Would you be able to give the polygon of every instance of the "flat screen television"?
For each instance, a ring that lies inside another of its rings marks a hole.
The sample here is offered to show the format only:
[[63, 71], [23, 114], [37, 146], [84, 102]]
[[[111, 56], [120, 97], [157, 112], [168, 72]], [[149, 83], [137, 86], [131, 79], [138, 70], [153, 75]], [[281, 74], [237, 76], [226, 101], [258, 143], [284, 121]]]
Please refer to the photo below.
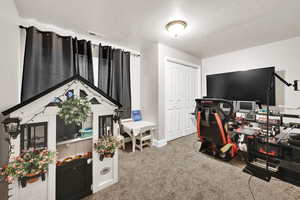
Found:
[[262, 104], [267, 104], [267, 91], [270, 81], [272, 81], [274, 86], [271, 91], [270, 100], [270, 105], [275, 105], [275, 79], [272, 75], [275, 71], [275, 67], [269, 67], [267, 68], [263, 68], [251, 70], [225, 73], [209, 75], [208, 74], [206, 78], [207, 84], [207, 97], [212, 98], [220, 98], [237, 101], [256, 101]]

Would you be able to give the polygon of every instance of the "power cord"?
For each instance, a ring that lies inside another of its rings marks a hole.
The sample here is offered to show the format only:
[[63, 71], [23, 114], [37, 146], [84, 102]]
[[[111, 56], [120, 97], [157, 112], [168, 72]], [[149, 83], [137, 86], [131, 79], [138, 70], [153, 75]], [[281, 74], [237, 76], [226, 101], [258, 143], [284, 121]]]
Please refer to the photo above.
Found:
[[[250, 192], [253, 199], [254, 200], [256, 200], [255, 197], [254, 193], [251, 187], [251, 181], [253, 177], [253, 173], [249, 170], [246, 171], [250, 174], [252, 175], [249, 176], [248, 183], [248, 187]], [[199, 141], [195, 141], [193, 144], [193, 148], [195, 152], [199, 152], [199, 148], [196, 147], [200, 147], [195, 145], [199, 144]], [[247, 159], [246, 157], [245, 159]]]
[[249, 179], [248, 180], [248, 184], [249, 190], [252, 196], [253, 200], [256, 200], [253, 192], [251, 186], [251, 182], [253, 175], [250, 175]]
[[253, 199], [254, 200], [256, 200], [254, 194], [254, 193], [251, 187], [251, 181], [253, 177], [253, 174], [250, 170], [246, 169], [247, 171], [250, 175], [248, 181], [248, 187], [250, 192]]

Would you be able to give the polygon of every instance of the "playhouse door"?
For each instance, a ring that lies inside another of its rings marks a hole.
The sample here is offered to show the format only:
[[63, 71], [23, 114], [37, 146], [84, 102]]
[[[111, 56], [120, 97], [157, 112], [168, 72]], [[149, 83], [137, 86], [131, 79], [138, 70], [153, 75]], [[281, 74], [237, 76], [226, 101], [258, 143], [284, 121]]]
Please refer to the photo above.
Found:
[[[105, 158], [102, 160], [100, 160], [100, 156], [97, 152], [93, 151], [93, 193], [94, 193], [114, 183], [115, 175], [115, 159], [117, 158], [117, 154], [112, 158]], [[93, 126], [93, 143], [96, 143], [101, 135], [109, 133], [109, 134], [113, 134], [114, 129], [113, 125], [112, 115], [107, 114], [109, 115], [97, 116], [99, 117], [94, 117]]]

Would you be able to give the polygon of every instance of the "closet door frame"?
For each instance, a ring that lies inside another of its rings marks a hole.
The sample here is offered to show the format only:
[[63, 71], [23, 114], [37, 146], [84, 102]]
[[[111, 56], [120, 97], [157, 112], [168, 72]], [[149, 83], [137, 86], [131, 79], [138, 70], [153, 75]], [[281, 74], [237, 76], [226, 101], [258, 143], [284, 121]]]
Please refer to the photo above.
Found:
[[[189, 70], [193, 71], [197, 73], [195, 77], [197, 79], [194, 81], [196, 93], [192, 99], [189, 99], [189, 103], [193, 102], [193, 105], [195, 105], [195, 98], [199, 98], [201, 95], [201, 66], [191, 63], [174, 58], [167, 57], [165, 58], [164, 79], [165, 83], [164, 84], [164, 123], [164, 130], [166, 142], [183, 136], [189, 135], [196, 131], [196, 126], [194, 118], [194, 116], [190, 114], [192, 113], [194, 108], [189, 108], [184, 111], [187, 113], [180, 113], [180, 117], [185, 118], [183, 119], [187, 118], [186, 123], [194, 123], [194, 129], [192, 128], [185, 130], [181, 126], [180, 128], [181, 133], [177, 133], [179, 134], [173, 137], [168, 134], [168, 120], [170, 120], [168, 116], [168, 111], [169, 105], [168, 98], [168, 86], [168, 82], [170, 78], [168, 72], [169, 63], [174, 63], [178, 65], [182, 65], [183, 66], [182, 70]], [[181, 80], [181, 81], [189, 81], [186, 77]], [[184, 85], [188, 85], [186, 82], [184, 83]], [[185, 106], [184, 102], [180, 102]], [[186, 96], [182, 98], [186, 99]], [[181, 120], [181, 124], [183, 121], [185, 120]], [[191, 124], [188, 126], [191, 127]]]

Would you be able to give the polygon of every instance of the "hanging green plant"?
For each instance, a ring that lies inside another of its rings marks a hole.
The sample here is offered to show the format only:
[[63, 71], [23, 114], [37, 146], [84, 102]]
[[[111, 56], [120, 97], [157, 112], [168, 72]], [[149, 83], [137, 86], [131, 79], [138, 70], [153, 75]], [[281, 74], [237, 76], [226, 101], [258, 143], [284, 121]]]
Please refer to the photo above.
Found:
[[72, 124], [74, 123], [79, 126], [87, 119], [89, 114], [91, 111], [90, 102], [85, 98], [77, 98], [73, 97], [75, 98], [70, 98], [64, 101], [60, 104], [60, 110], [58, 114], [64, 121], [67, 124]]

